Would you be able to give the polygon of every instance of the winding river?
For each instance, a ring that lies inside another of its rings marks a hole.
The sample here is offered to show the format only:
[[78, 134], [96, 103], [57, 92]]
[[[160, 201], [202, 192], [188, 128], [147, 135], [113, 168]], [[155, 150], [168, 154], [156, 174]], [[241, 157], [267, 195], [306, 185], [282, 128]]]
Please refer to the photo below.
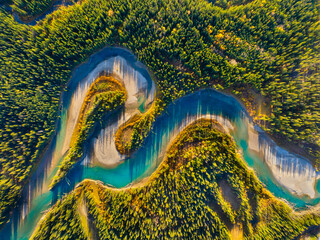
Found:
[[[28, 239], [44, 212], [62, 196], [70, 191], [85, 178], [99, 180], [106, 184], [119, 188], [126, 186], [142, 178], [150, 175], [160, 163], [170, 142], [182, 129], [193, 121], [202, 117], [213, 118], [220, 122], [233, 137], [248, 166], [252, 168], [268, 190], [272, 192], [276, 197], [282, 198], [298, 208], [317, 204], [320, 200], [320, 195], [318, 189], [318, 181], [319, 175], [308, 161], [279, 147], [258, 127], [254, 126], [248, 114], [241, 104], [233, 97], [211, 89], [202, 90], [179, 99], [167, 107], [162, 115], [156, 119], [153, 130], [145, 140], [143, 146], [127, 159], [116, 152], [114, 144], [114, 134], [120, 124], [127, 121], [131, 116], [139, 111], [146, 111], [155, 97], [155, 85], [150, 77], [146, 68], [127, 50], [120, 48], [111, 48], [107, 47], [89, 57], [88, 61], [75, 69], [62, 98], [62, 104], [61, 117], [57, 125], [56, 134], [31, 179], [29, 184], [24, 189], [21, 206], [15, 210], [11, 220], [0, 233], [0, 239]], [[123, 82], [128, 92], [128, 98], [124, 107], [101, 121], [100, 128], [96, 130], [87, 145], [84, 157], [52, 191], [48, 191], [48, 186], [56, 172], [59, 164], [68, 149], [72, 133], [76, 123], [83, 100], [91, 84], [97, 77], [103, 71], [113, 74]]]

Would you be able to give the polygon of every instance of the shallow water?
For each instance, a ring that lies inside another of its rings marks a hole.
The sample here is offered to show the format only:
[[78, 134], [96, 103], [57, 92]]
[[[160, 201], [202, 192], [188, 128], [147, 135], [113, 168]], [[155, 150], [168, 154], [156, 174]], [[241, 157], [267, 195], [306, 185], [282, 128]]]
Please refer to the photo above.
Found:
[[[314, 185], [318, 176], [308, 161], [295, 155], [291, 154], [279, 147], [258, 128], [253, 126], [247, 113], [238, 101], [232, 97], [210, 89], [200, 91], [182, 98], [169, 105], [162, 115], [156, 120], [152, 131], [145, 141], [142, 147], [126, 160], [113, 168], [93, 167], [89, 164], [93, 155], [106, 163], [116, 161], [120, 161], [124, 158], [114, 151], [113, 133], [121, 123], [126, 121], [138, 108], [144, 111], [154, 97], [155, 87], [146, 69], [141, 66], [130, 52], [120, 48], [106, 48], [91, 56], [87, 63], [80, 65], [74, 72], [67, 89], [63, 94], [61, 118], [58, 124], [57, 133], [44, 157], [23, 194], [23, 204], [15, 212], [10, 222], [0, 234], [0, 239], [28, 239], [33, 231], [36, 224], [42, 216], [42, 212], [49, 208], [59, 198], [73, 189], [76, 184], [87, 178], [98, 180], [116, 187], [123, 187], [143, 177], [150, 175], [161, 162], [163, 156], [171, 140], [187, 125], [197, 119], [204, 117], [215, 118], [230, 132], [249, 167], [253, 168], [259, 178], [267, 188], [276, 196], [284, 199], [298, 207], [303, 207], [308, 204], [313, 205], [319, 202], [319, 191], [314, 189]], [[59, 163], [62, 159], [67, 150], [70, 140], [83, 100], [90, 85], [102, 70], [116, 74], [119, 78], [124, 80], [129, 95], [125, 108], [116, 112], [103, 122], [102, 131], [96, 131], [91, 140], [85, 157], [68, 174], [65, 180], [61, 181], [53, 191], [48, 191], [48, 186], [57, 169]], [[292, 179], [297, 179], [301, 182], [305, 181], [306, 187], [299, 190], [314, 191], [313, 198], [301, 197], [292, 194]], [[112, 158], [107, 156], [112, 151]], [[290, 191], [282, 185], [289, 187]], [[279, 181], [283, 181], [280, 186]], [[137, 90], [140, 94], [136, 94]]]

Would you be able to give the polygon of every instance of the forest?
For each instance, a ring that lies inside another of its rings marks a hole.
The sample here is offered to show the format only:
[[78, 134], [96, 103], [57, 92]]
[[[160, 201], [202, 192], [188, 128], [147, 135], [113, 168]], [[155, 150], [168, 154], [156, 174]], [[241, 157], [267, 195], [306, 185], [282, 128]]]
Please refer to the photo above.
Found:
[[60, 201], [48, 212], [38, 226], [31, 239], [179, 239], [231, 239], [233, 230], [237, 229], [238, 238], [241, 235], [247, 239], [292, 239], [310, 226], [320, 224], [320, 218], [317, 214], [313, 214], [308, 211], [295, 214], [288, 205], [272, 196], [261, 184], [252, 171], [247, 168], [237, 152], [235, 144], [231, 137], [225, 132], [220, 124], [211, 120], [201, 119], [186, 127], [175, 140], [169, 149], [165, 158], [156, 171], [148, 179], [144, 179], [129, 188], [117, 189], [106, 187], [101, 183], [90, 180], [84, 180], [75, 190]]
[[0, 4], [2, 4], [10, 7], [12, 12], [18, 14], [22, 20], [27, 22], [35, 18], [43, 13], [47, 10], [48, 10], [55, 0], [44, 0], [40, 1], [32, 0], [0, 0]]
[[[319, 123], [320, 111], [319, 50], [320, 44], [319, 1], [307, 0], [258, 0], [242, 5], [231, 1], [227, 7], [201, 0], [151, 0], [145, 1], [109, 0], [84, 0], [79, 4], [62, 8], [49, 15], [35, 26], [29, 26], [17, 23], [5, 8], [0, 8], [0, 225], [3, 226], [8, 220], [13, 207], [17, 205], [22, 190], [37, 164], [40, 155], [53, 136], [59, 113], [59, 100], [74, 67], [86, 60], [89, 55], [105, 46], [122, 46], [132, 51], [156, 76], [159, 93], [153, 110], [136, 122], [130, 145], [132, 151], [140, 146], [152, 127], [152, 121], [163, 112], [167, 104], [178, 98], [201, 88], [211, 87], [234, 94], [246, 105], [256, 123], [282, 144], [292, 143], [299, 153], [308, 157], [316, 167], [320, 168], [320, 138]], [[41, 1], [21, 1], [24, 5], [15, 4], [29, 15], [35, 15], [44, 10], [44, 6], [30, 7], [32, 3]], [[261, 114], [255, 101], [262, 96], [268, 103], [269, 108], [266, 114]], [[245, 218], [243, 222], [248, 229], [246, 235], [251, 233]]]

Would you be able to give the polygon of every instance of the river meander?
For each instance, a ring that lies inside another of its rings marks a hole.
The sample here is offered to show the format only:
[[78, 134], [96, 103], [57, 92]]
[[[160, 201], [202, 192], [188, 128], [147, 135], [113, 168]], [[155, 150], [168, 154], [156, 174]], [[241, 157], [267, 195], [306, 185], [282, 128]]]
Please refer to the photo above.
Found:
[[[0, 239], [28, 239], [32, 233], [37, 223], [46, 210], [62, 196], [72, 190], [78, 183], [87, 178], [101, 181], [105, 184], [120, 188], [151, 174], [159, 165], [171, 140], [186, 126], [195, 120], [204, 117], [217, 119], [233, 137], [244, 159], [249, 167], [253, 169], [260, 180], [276, 197], [282, 198], [298, 208], [317, 204], [320, 200], [320, 196], [317, 186], [319, 175], [308, 161], [279, 147], [258, 127], [254, 126], [248, 114], [241, 104], [233, 97], [211, 89], [201, 90], [177, 100], [166, 108], [161, 116], [156, 119], [152, 131], [145, 140], [143, 146], [127, 159], [114, 151], [114, 134], [119, 125], [124, 122], [137, 111], [145, 111], [151, 104], [155, 96], [155, 86], [145, 67], [127, 50], [120, 48], [111, 48], [107, 47], [89, 57], [88, 61], [75, 69], [66, 89], [62, 96], [62, 107], [59, 121], [57, 125], [56, 134], [29, 183], [24, 189], [21, 206], [15, 210], [11, 220], [0, 233]], [[91, 84], [102, 71], [117, 75], [125, 83], [129, 96], [125, 107], [106, 117], [101, 123], [101, 128], [94, 133], [87, 145], [84, 158], [69, 172], [65, 180], [61, 181], [51, 192], [48, 187], [63, 157], [67, 152], [73, 130], [84, 98]], [[92, 164], [92, 159], [98, 156], [99, 162], [114, 163], [115, 159], [118, 164], [109, 167]]]

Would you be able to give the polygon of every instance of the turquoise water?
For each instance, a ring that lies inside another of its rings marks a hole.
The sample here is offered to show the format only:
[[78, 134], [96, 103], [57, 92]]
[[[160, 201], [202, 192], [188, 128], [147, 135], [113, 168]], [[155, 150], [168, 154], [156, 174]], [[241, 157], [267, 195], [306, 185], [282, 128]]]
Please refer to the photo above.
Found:
[[[222, 116], [232, 122], [234, 129], [231, 133], [243, 155], [243, 156], [249, 167], [253, 168], [259, 178], [271, 192], [280, 198], [285, 199], [297, 207], [302, 207], [308, 204], [312, 205], [319, 202], [319, 197], [312, 200], [306, 197], [297, 197], [279, 185], [264, 162], [257, 156], [248, 150], [247, 141], [246, 128], [247, 114], [240, 104], [233, 98], [225, 95], [216, 91], [207, 89], [185, 97], [172, 104], [166, 109], [164, 114], [156, 120], [152, 132], [146, 139], [142, 148], [140, 149], [124, 163], [113, 169], [106, 169], [99, 167], [90, 167], [79, 164], [68, 175], [69, 182], [72, 178], [76, 183], [83, 179], [87, 178], [101, 181], [112, 185], [118, 188], [123, 187], [135, 180], [152, 173], [162, 160], [158, 156], [163, 155], [170, 140], [175, 132], [195, 120], [195, 118], [199, 118], [207, 114]], [[61, 183], [62, 187], [67, 184]]]
[[[250, 120], [246, 111], [237, 100], [232, 97], [211, 89], [205, 89], [189, 95], [178, 100], [167, 107], [162, 115], [156, 119], [153, 129], [141, 148], [120, 165], [110, 169], [96, 166], [85, 165], [80, 162], [69, 172], [65, 180], [61, 181], [54, 190], [48, 192], [47, 187], [56, 171], [58, 164], [63, 158], [63, 154], [54, 161], [52, 156], [56, 154], [57, 150], [63, 147], [65, 131], [66, 112], [62, 111], [61, 120], [58, 124], [57, 133], [36, 172], [24, 192], [23, 201], [29, 203], [20, 205], [27, 206], [29, 211], [24, 211], [22, 206], [16, 210], [10, 222], [0, 233], [0, 239], [28, 239], [32, 233], [43, 212], [56, 202], [60, 197], [74, 189], [76, 184], [87, 178], [101, 181], [118, 188], [126, 186], [134, 181], [151, 174], [158, 166], [172, 138], [188, 124], [196, 119], [206, 116], [213, 118], [221, 116], [218, 120], [227, 126], [230, 121], [233, 127], [230, 132], [249, 167], [253, 169], [266, 188], [276, 196], [284, 199], [296, 207], [303, 207], [316, 204], [320, 199], [318, 195], [313, 200], [306, 197], [297, 197], [284, 188], [276, 181], [265, 162], [258, 156], [248, 150], [248, 124]], [[89, 61], [76, 69], [68, 85], [68, 89], [63, 96], [63, 109], [68, 109], [73, 91], [78, 85], [80, 81], [102, 61], [111, 56], [121, 56], [133, 65], [148, 81], [152, 81], [146, 69], [135, 64], [135, 57], [129, 52], [120, 48], [105, 48], [90, 57]], [[93, 140], [97, 136], [93, 135], [91, 142], [88, 146], [87, 156], [90, 156]], [[144, 111], [145, 100], [140, 100], [140, 109]], [[122, 110], [114, 114], [121, 116]], [[320, 188], [319, 183], [316, 189]], [[30, 197], [32, 201], [27, 201]], [[29, 194], [34, 192], [38, 194]]]

